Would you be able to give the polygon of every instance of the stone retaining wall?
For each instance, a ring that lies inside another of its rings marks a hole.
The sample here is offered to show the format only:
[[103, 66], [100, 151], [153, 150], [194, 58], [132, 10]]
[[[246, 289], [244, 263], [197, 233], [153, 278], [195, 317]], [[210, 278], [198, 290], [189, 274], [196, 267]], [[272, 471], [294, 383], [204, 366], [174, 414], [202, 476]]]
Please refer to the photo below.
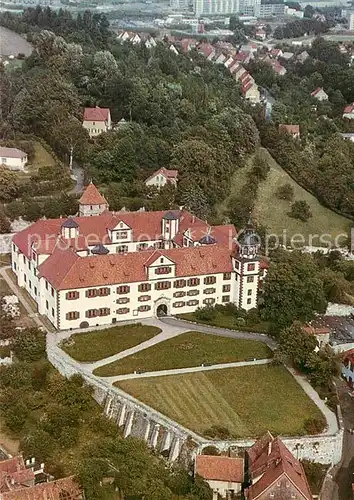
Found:
[[[150, 446], [167, 455], [172, 462], [179, 457], [191, 457], [200, 452], [207, 446], [213, 446], [222, 451], [230, 449], [236, 450], [250, 447], [256, 440], [218, 441], [211, 441], [201, 437], [162, 414], [102, 379], [85, 370], [82, 366], [71, 358], [56, 345], [47, 345], [47, 351], [48, 359], [63, 376], [68, 377], [79, 372], [94, 389], [94, 398], [103, 408], [104, 413], [122, 429], [125, 437], [131, 435], [144, 439]], [[281, 439], [297, 458], [312, 460], [324, 464], [336, 464], [340, 461], [342, 453], [343, 427], [339, 418], [339, 431], [333, 435], [305, 436], [290, 438], [285, 437]]]

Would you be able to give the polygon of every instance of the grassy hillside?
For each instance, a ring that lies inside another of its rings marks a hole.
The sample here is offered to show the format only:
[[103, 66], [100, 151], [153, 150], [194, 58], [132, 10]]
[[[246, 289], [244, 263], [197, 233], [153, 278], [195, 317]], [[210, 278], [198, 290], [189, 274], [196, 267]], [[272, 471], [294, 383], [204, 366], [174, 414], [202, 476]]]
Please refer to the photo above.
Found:
[[[297, 234], [301, 234], [308, 240], [309, 235], [315, 235], [330, 234], [333, 238], [340, 234], [349, 234], [352, 221], [341, 216], [320, 204], [318, 200], [295, 182], [275, 161], [265, 148], [259, 150], [270, 166], [270, 170], [268, 174], [267, 179], [259, 184], [258, 193], [253, 212], [253, 215], [257, 223], [264, 225], [270, 234], [282, 235], [285, 229], [288, 239]], [[278, 199], [276, 195], [277, 189], [287, 183], [291, 184], [294, 190], [294, 201], [299, 200], [305, 200], [310, 205], [312, 216], [306, 223], [299, 220], [287, 216], [292, 202]], [[232, 182], [232, 195], [242, 194], [242, 190], [248, 179], [248, 175], [252, 168], [252, 160], [248, 165], [243, 169], [235, 173]], [[218, 207], [220, 216], [225, 213], [228, 199], [226, 199]], [[320, 246], [318, 238], [313, 238], [313, 245]]]

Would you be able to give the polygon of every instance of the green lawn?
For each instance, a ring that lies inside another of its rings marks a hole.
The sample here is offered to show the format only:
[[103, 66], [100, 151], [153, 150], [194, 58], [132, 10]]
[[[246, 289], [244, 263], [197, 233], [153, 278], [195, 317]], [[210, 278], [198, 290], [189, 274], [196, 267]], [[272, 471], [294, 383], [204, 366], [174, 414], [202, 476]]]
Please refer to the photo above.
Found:
[[[265, 149], [261, 148], [260, 151], [270, 166], [270, 170], [268, 174], [267, 179], [259, 183], [258, 193], [253, 212], [253, 216], [258, 223], [265, 226], [270, 234], [282, 235], [284, 229], [289, 239], [295, 234], [302, 234], [307, 240], [310, 234], [314, 235], [329, 234], [333, 237], [343, 233], [349, 234], [351, 225], [351, 220], [339, 215], [320, 204], [318, 200], [299, 185], [282, 169]], [[278, 199], [276, 195], [277, 189], [287, 183], [292, 184], [294, 191], [294, 201], [299, 200], [303, 200], [307, 201], [311, 208], [312, 216], [306, 223], [288, 216], [292, 202]], [[242, 192], [243, 187], [247, 181], [248, 175], [252, 168], [252, 161], [244, 168], [236, 171], [232, 180], [231, 192], [231, 196]], [[220, 216], [224, 215], [227, 204], [227, 199], [217, 207]], [[322, 246], [317, 238], [313, 238], [313, 246]]]
[[187, 313], [179, 314], [178, 317], [185, 320], [218, 327], [236, 330], [240, 330], [252, 332], [269, 333], [271, 326], [269, 322], [259, 320], [259, 322], [250, 324], [246, 321], [243, 325], [242, 323], [237, 324], [237, 318], [235, 315], [223, 313], [219, 311], [216, 311], [214, 319], [206, 321], [207, 320], [201, 320], [197, 317], [195, 313]]
[[161, 330], [156, 327], [138, 324], [130, 324], [132, 325], [117, 326], [101, 330], [84, 333], [75, 333], [68, 339], [62, 342], [61, 347], [65, 352], [78, 361], [83, 362], [91, 362], [103, 359], [135, 346], [157, 335]]
[[211, 426], [221, 426], [227, 428], [232, 438], [259, 436], [268, 430], [274, 434], [289, 435], [305, 435], [304, 424], [307, 419], [324, 417], [315, 404], [311, 401], [293, 377], [283, 366], [263, 365], [218, 370], [160, 377], [134, 379], [117, 382], [116, 386], [188, 428], [206, 437]]
[[225, 363], [245, 360], [249, 357], [253, 357], [259, 359], [271, 357], [271, 352], [267, 345], [260, 342], [251, 340], [235, 339], [191, 331], [165, 341], [132, 355], [117, 361], [98, 368], [93, 373], [99, 376], [112, 376], [134, 372], [135, 370], [154, 371], [199, 366], [203, 363]]

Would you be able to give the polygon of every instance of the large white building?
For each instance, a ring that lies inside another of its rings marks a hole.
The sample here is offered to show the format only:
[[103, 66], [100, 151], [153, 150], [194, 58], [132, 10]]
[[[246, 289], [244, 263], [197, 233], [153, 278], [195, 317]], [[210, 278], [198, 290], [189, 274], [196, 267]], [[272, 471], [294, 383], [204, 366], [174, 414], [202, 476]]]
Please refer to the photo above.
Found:
[[256, 307], [259, 284], [264, 270], [263, 263], [258, 255], [259, 245], [258, 238], [250, 224], [236, 241], [236, 231], [233, 225], [211, 226], [185, 210], [149, 212], [110, 212], [106, 201], [91, 183], [80, 200], [80, 212], [83, 216], [38, 221], [14, 236], [12, 247], [12, 268], [17, 278], [18, 285], [24, 288], [37, 303], [39, 313], [47, 316], [57, 329], [67, 329], [107, 324], [122, 320], [141, 319], [156, 315], [192, 312], [198, 307], [232, 302], [247, 310]]
[[194, 0], [194, 11], [196, 16], [205, 15], [234, 14], [239, 12], [239, 0]]

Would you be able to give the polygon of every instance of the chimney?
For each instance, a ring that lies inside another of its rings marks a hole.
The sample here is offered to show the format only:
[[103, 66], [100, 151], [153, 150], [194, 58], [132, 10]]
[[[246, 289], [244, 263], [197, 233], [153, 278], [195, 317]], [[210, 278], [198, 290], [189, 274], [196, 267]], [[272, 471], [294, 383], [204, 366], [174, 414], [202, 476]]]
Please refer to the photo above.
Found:
[[272, 444], [271, 440], [268, 444], [268, 457], [271, 453], [272, 448]]

